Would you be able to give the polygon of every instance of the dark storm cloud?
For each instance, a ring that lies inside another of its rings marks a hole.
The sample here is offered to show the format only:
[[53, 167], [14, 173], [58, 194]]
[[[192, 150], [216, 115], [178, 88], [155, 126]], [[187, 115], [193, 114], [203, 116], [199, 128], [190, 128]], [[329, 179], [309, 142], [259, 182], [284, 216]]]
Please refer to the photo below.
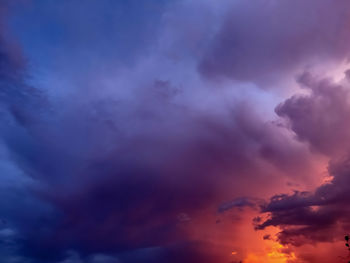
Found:
[[[194, 214], [215, 201], [222, 187], [220, 178], [230, 175], [239, 183], [238, 175], [243, 172], [258, 171], [261, 145], [274, 145], [258, 136], [263, 130], [247, 123], [242, 127], [232, 120], [220, 121], [203, 118], [187, 119], [182, 116], [179, 121], [177, 115], [173, 116], [173, 106], [167, 105], [168, 96], [161, 96], [161, 100], [151, 106], [144, 104], [141, 113], [137, 111], [133, 118], [145, 124], [142, 134], [129, 137], [120, 127], [120, 120], [114, 118], [112, 127], [118, 127], [120, 131], [115, 131], [108, 122], [95, 121], [90, 117], [83, 117], [86, 111], [80, 111], [79, 118], [59, 125], [59, 135], [44, 129], [45, 135], [55, 139], [48, 144], [42, 133], [43, 125], [40, 130], [30, 128], [31, 137], [15, 135], [16, 141], [21, 138], [23, 142], [10, 144], [18, 165], [24, 170], [47, 185], [38, 192], [42, 198], [54, 206], [59, 212], [58, 223], [46, 225], [51, 231], [41, 233], [35, 232], [26, 234], [31, 238], [25, 245], [25, 254], [45, 260], [54, 260], [60, 251], [72, 249], [84, 254], [120, 252], [146, 247], [160, 246], [165, 247], [188, 238], [185, 230], [180, 227], [179, 215], [183, 213]], [[179, 130], [169, 130], [162, 115], [166, 109], [168, 118], [172, 115], [172, 122], [180, 121]], [[100, 136], [115, 144], [109, 152], [105, 150], [104, 140], [99, 141]], [[81, 124], [89, 130], [98, 129], [89, 134], [79, 133]], [[190, 136], [185, 135], [179, 136], [178, 131], [185, 129]], [[245, 131], [253, 132], [257, 138], [247, 137]], [[238, 115], [247, 114], [245, 110], [240, 110]], [[184, 129], [183, 121], [189, 125]], [[177, 114], [181, 110], [176, 107]], [[98, 116], [102, 119], [108, 116]], [[147, 127], [151, 127], [151, 133]]]
[[[69, 113], [61, 115], [44, 104], [45, 116], [40, 112], [44, 109], [38, 106], [44, 97], [39, 91], [25, 84], [25, 62], [20, 52], [1, 34], [0, 45], [1, 57], [0, 72], [3, 114], [2, 137], [15, 164], [28, 176], [39, 182], [31, 190], [20, 191], [14, 196], [10, 195], [11, 188], [2, 193], [11, 204], [11, 208], [2, 203], [1, 216], [9, 220], [9, 225], [1, 229], [2, 240], [1, 260], [31, 262], [80, 262], [80, 257], [71, 256], [65, 259], [65, 251], [75, 249], [88, 257], [96, 251], [115, 252], [151, 246], [164, 246], [159, 253], [147, 255], [138, 252], [143, 262], [182, 262], [186, 259], [193, 260], [204, 257], [198, 252], [200, 248], [185, 244], [179, 249], [166, 246], [186, 237], [176, 228], [179, 213], [203, 207], [212, 196], [213, 189], [208, 182], [213, 180], [208, 173], [209, 179], [202, 177], [204, 166], [201, 159], [207, 160], [208, 155], [225, 154], [230, 151], [205, 138], [199, 145], [210, 152], [201, 154], [196, 144], [188, 147], [183, 144], [176, 146], [175, 134], [169, 136], [169, 131], [164, 123], [166, 118], [175, 118], [179, 114], [186, 114], [183, 110], [168, 105], [173, 93], [167, 91], [167, 82], [156, 81], [154, 85], [154, 94], [140, 100], [141, 105], [135, 105], [130, 112], [124, 105], [117, 107], [117, 112], [122, 112], [122, 117], [108, 115], [106, 108], [115, 106], [113, 101], [85, 107], [66, 105], [71, 108]], [[128, 128], [123, 127], [123, 122], [129, 117], [135, 126], [144, 126], [145, 132], [141, 132], [137, 135], [128, 135]], [[46, 215], [42, 216], [41, 203], [32, 198], [33, 194], [54, 207], [54, 211], [46, 208]], [[135, 257], [136, 252], [126, 257], [123, 262], [139, 262]], [[191, 156], [192, 152], [196, 152], [195, 161], [183, 159], [179, 153]], [[20, 202], [21, 197], [31, 204], [31, 216], [28, 215], [28, 205]], [[91, 262], [106, 262], [106, 257], [95, 257]], [[11, 209], [22, 212], [12, 213]], [[8, 236], [15, 230], [13, 237]], [[217, 157], [218, 163], [222, 157]], [[222, 163], [229, 163], [223, 159]]]
[[[108, 53], [104, 48], [107, 41], [97, 47], [94, 41], [85, 46], [94, 67], [86, 71], [86, 58], [75, 61], [65, 53], [65, 69], [73, 75], [75, 84], [87, 83], [74, 92], [60, 98], [45, 96], [43, 92], [26, 84], [26, 65], [19, 49], [7, 39], [0, 38], [0, 79], [5, 122], [1, 126], [1, 135], [15, 167], [35, 182], [20, 195], [3, 194], [11, 199], [12, 209], [1, 205], [5, 218], [10, 220], [10, 229], [4, 227], [1, 233], [17, 233], [11, 237], [7, 237], [4, 242], [14, 242], [14, 246], [6, 246], [31, 262], [56, 263], [104, 262], [170, 262], [218, 262], [210, 252], [210, 244], [192, 242], [185, 224], [191, 224], [197, 213], [236, 191], [255, 191], [252, 180], [268, 183], [270, 170], [297, 174], [308, 167], [306, 150], [291, 139], [286, 128], [263, 120], [248, 103], [238, 103], [225, 111], [225, 117], [192, 108], [182, 87], [166, 79], [155, 77], [144, 78], [125, 70], [118, 78], [129, 80], [113, 87], [113, 91], [104, 95], [105, 89], [95, 83], [95, 62], [99, 65]], [[243, 15], [228, 20], [219, 36], [219, 45], [225, 46], [227, 42], [220, 42], [230, 27], [239, 33], [240, 68], [236, 64], [234, 51], [228, 51], [234, 64], [223, 58], [227, 54], [219, 54], [214, 44], [213, 56], [217, 56], [220, 72], [241, 79], [248, 78], [248, 70], [260, 78], [266, 70], [276, 69], [281, 61], [288, 59], [299, 61], [308, 50], [313, 50], [314, 42], [308, 43], [305, 51], [292, 46], [290, 57], [278, 52], [275, 43], [280, 41], [280, 18], [262, 25], [268, 36], [260, 36], [254, 26], [246, 24], [261, 6], [251, 13], [247, 5], [238, 3]], [[324, 205], [324, 196], [321, 189], [319, 194], [281, 196], [271, 202], [263, 211], [272, 213], [272, 219], [261, 224], [260, 229], [269, 225], [292, 224], [293, 220], [307, 224], [316, 218], [309, 205]], [[67, 21], [59, 15], [75, 33], [64, 47], [75, 53], [80, 50], [71, 43], [83, 43], [91, 41], [90, 30], [104, 37], [106, 32], [90, 21], [96, 28], [86, 27], [84, 14], [73, 12], [80, 10], [80, 3], [74, 2]], [[289, 117], [294, 131], [304, 140], [310, 141], [315, 148], [327, 149], [332, 147], [320, 147], [298, 129], [297, 122], [289, 112], [295, 110], [292, 103], [287, 101], [276, 109], [278, 114]], [[254, 206], [255, 200], [241, 199], [221, 206], [220, 212], [236, 207]], [[210, 50], [201, 67], [205, 75], [217, 74]], [[273, 216], [280, 207], [300, 210], [296, 216], [279, 220]], [[266, 7], [258, 19], [259, 23], [277, 9], [285, 12], [291, 8], [278, 5]], [[342, 45], [348, 34], [346, 30], [341, 35], [335, 56], [347, 54]], [[129, 43], [146, 37], [142, 34], [135, 38], [122, 31], [130, 40], [122, 43], [121, 52], [129, 47]], [[334, 33], [334, 17], [339, 15], [336, 7], [331, 17], [328, 34]], [[293, 24], [287, 31], [287, 40], [296, 38]], [[155, 58], [154, 62], [156, 72], [165, 66]], [[266, 62], [265, 49], [272, 54], [272, 62]], [[323, 218], [322, 225], [332, 225], [332, 218]], [[319, 44], [316, 49], [325, 49], [328, 56], [328, 44]], [[314, 34], [312, 38], [328, 40], [328, 36]], [[340, 94], [334, 97], [344, 97], [346, 92], [336, 86]], [[140, 64], [141, 74], [149, 64]], [[235, 181], [233, 186], [226, 186], [228, 179]], [[343, 104], [336, 102], [340, 110], [347, 109]], [[336, 186], [328, 190], [337, 196]], [[16, 199], [29, 200], [29, 204], [23, 204]], [[93, 3], [91, 8], [83, 9], [94, 14]], [[301, 35], [314, 30], [307, 27]], [[320, 92], [321, 99], [324, 93], [312, 88], [313, 93]], [[255, 36], [261, 45], [254, 46]], [[319, 23], [318, 14], [312, 23]], [[245, 40], [245, 33], [254, 35]], [[105, 56], [93, 53], [97, 49]], [[109, 72], [101, 78], [109, 79]], [[339, 24], [345, 19], [340, 14]], [[111, 22], [102, 20], [102, 26]], [[56, 36], [49, 39], [56, 43]], [[307, 14], [302, 13], [302, 22]], [[75, 20], [80, 20], [75, 28]], [[325, 6], [321, 5], [321, 14]], [[236, 28], [238, 22], [242, 28]], [[216, 109], [216, 104], [209, 109]]]
[[[16, 247], [20, 254], [37, 262], [59, 262], [65, 259], [65, 251], [75, 250], [83, 259], [97, 253], [121, 253], [149, 247], [159, 247], [167, 253], [143, 255], [150, 262], [171, 262], [183, 262], [183, 256], [196, 262], [195, 258], [202, 259], [206, 253], [201, 245], [194, 247], [185, 245], [181, 250], [171, 247], [188, 239], [186, 229], [182, 228], [179, 216], [184, 213], [192, 215], [216, 201], [223, 187], [221, 180], [228, 176], [234, 177], [237, 185], [241, 182], [240, 174], [244, 173], [255, 178], [266, 175], [258, 171], [267, 162], [281, 168], [292, 169], [290, 164], [295, 161], [303, 166], [302, 158], [294, 158], [303, 155], [302, 151], [292, 145], [280, 147], [279, 141], [289, 141], [288, 137], [272, 123], [265, 123], [255, 116], [247, 106], [237, 107], [228, 118], [212, 118], [195, 112], [174, 102], [182, 95], [167, 81], [157, 81], [147, 84], [147, 92], [138, 93], [132, 102], [126, 103], [112, 100], [94, 100], [86, 104], [64, 104], [65, 111], [52, 108], [43, 116], [39, 114], [35, 122], [28, 122], [26, 117], [43, 109], [32, 108], [26, 111], [19, 125], [5, 129], [3, 136], [13, 161], [24, 173], [37, 181], [38, 185], [31, 192], [53, 208], [44, 215], [38, 204], [33, 203], [33, 214], [39, 213], [39, 221], [24, 221], [24, 215], [18, 215], [16, 223], [20, 238]], [[26, 103], [35, 102], [37, 97], [26, 96]], [[137, 262], [132, 255], [130, 262]], [[127, 257], [123, 262], [129, 262]]]
[[329, 242], [336, 240], [341, 240], [349, 227], [348, 219], [350, 215], [350, 206], [348, 201], [350, 197], [349, 180], [350, 176], [350, 162], [348, 158], [336, 164], [330, 164], [329, 172], [334, 178], [331, 182], [323, 185], [316, 189], [315, 193], [297, 192], [292, 195], [281, 195], [272, 197], [271, 201], [266, 206], [262, 207], [262, 213], [269, 213], [269, 218], [261, 224], [257, 224], [257, 229], [263, 229], [269, 226], [279, 226], [283, 230], [277, 235], [282, 244], [292, 244], [298, 246], [306, 243]]
[[296, 192], [292, 195], [285, 194], [273, 196], [269, 203], [262, 207], [262, 212], [270, 215], [267, 220], [257, 223], [257, 229], [263, 229], [269, 226], [279, 226], [282, 230], [278, 236], [283, 245], [289, 243], [297, 245], [322, 241], [328, 242], [342, 238], [349, 227], [348, 219], [350, 215], [350, 180], [350, 160], [348, 156], [350, 127], [347, 121], [350, 115], [349, 94], [349, 83], [347, 78], [337, 84], [330, 79], [319, 79], [306, 73], [300, 77], [300, 81], [311, 93], [307, 95], [297, 95], [287, 100], [276, 108], [277, 114], [288, 119], [291, 127], [300, 140], [306, 141], [314, 150], [330, 156], [331, 160], [328, 171], [331, 177], [331, 181], [320, 186], [313, 192]]
[[238, 80], [258, 82], [280, 79], [284, 73], [297, 70], [325, 61], [340, 61], [346, 59], [349, 54], [350, 31], [347, 25], [350, 17], [350, 3], [346, 1], [319, 0], [307, 1], [300, 0], [292, 1], [259, 0], [254, 2], [248, 1], [235, 1], [229, 9], [221, 29], [209, 46], [199, 66], [200, 70], [205, 77], [226, 77]]
[[[4, 137], [13, 159], [24, 172], [40, 183], [34, 190], [35, 194], [54, 208], [40, 221], [40, 226], [19, 221], [17, 226], [22, 236], [19, 248], [22, 254], [39, 262], [54, 262], [64, 259], [64, 252], [73, 249], [84, 256], [99, 253], [120, 253], [124, 251], [159, 246], [166, 250], [174, 243], [178, 243], [188, 238], [186, 231], [181, 225], [179, 215], [185, 213], [189, 216], [215, 202], [222, 189], [221, 180], [230, 175], [239, 184], [242, 179], [238, 176], [243, 173], [256, 178], [265, 175], [258, 171], [267, 162], [274, 164], [278, 169], [291, 156], [302, 156], [302, 152], [292, 146], [288, 149], [279, 145], [276, 140], [288, 141], [287, 137], [272, 124], [262, 122], [246, 107], [237, 108], [230, 118], [213, 119], [200, 115], [192, 114], [190, 109], [181, 107], [172, 101], [180, 94], [173, 91], [168, 82], [162, 82], [162, 91], [159, 95], [159, 81], [155, 81], [147, 94], [139, 95], [137, 103], [125, 105], [111, 101], [106, 101], [84, 105], [67, 105], [69, 110], [62, 115], [51, 110], [50, 120], [43, 118], [36, 122], [9, 130]], [[129, 130], [129, 127], [142, 127], [142, 133], [137, 129]], [[199, 245], [194, 255], [201, 256]], [[265, 147], [269, 149], [269, 155], [264, 154]], [[158, 257], [149, 261], [155, 263]], [[169, 256], [175, 262], [177, 257]], [[162, 254], [161, 259], [169, 254]]]

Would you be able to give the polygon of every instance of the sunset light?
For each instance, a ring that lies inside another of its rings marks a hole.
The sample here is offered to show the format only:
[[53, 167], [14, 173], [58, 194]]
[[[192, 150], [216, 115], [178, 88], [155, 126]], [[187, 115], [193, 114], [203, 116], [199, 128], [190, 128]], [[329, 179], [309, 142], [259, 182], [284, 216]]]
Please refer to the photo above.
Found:
[[0, 0], [0, 263], [350, 263], [350, 102], [350, 0]]

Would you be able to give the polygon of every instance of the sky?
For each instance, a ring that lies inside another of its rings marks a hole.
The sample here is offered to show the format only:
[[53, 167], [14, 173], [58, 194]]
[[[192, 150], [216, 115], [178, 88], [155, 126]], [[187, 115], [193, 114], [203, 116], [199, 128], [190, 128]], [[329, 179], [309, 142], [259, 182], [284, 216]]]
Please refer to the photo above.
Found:
[[0, 0], [0, 261], [7, 263], [286, 263], [315, 263], [346, 262], [350, 259], [343, 237], [350, 232], [350, 4], [347, 0], [86, 0]]

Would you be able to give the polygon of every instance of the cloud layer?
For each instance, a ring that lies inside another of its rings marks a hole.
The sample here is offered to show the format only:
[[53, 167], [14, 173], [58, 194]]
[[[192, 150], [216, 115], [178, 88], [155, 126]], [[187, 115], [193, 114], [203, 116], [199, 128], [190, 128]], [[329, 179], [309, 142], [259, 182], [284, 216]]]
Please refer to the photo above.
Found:
[[[269, 219], [255, 219], [256, 228], [260, 230], [273, 226], [281, 228], [278, 238], [281, 243], [298, 246], [308, 243], [337, 240], [348, 227], [347, 180], [349, 161], [341, 157], [348, 154], [349, 124], [345, 121], [349, 113], [348, 78], [338, 82], [304, 72], [297, 80], [305, 93], [285, 99], [285, 92], [294, 88], [266, 89], [267, 85], [275, 86], [282, 81], [289, 82], [306, 67], [326, 67], [347, 59], [350, 33], [345, 25], [349, 18], [347, 1], [293, 1], [257, 1], [253, 3], [224, 1], [219, 5], [214, 1], [161, 1], [104, 1], [88, 1], [83, 7], [79, 1], [62, 1], [61, 5], [39, 1], [21, 1], [15, 4], [1, 4], [0, 42], [1, 176], [1, 195], [5, 201], [0, 201], [0, 217], [4, 223], [0, 224], [0, 259], [9, 262], [79, 263], [188, 262], [237, 262], [250, 254], [251, 244], [255, 239], [239, 232], [251, 221], [241, 216], [247, 206], [268, 214]], [[318, 172], [328, 159], [332, 160], [328, 170], [333, 179], [314, 190], [310, 189], [319, 179]], [[291, 194], [277, 194], [292, 188], [308, 188]], [[276, 195], [265, 205], [262, 199]], [[273, 110], [282, 95], [284, 101]], [[31, 34], [39, 30], [41, 35]]]

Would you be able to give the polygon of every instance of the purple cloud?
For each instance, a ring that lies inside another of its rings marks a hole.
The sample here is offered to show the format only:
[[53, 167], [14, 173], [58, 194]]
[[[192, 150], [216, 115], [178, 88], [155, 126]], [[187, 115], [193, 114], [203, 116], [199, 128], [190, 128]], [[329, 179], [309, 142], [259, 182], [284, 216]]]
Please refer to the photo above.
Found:
[[210, 44], [199, 65], [199, 69], [203, 76], [211, 78], [226, 78], [251, 82], [263, 83], [268, 82], [270, 85], [273, 81], [283, 78], [286, 74], [290, 77], [304, 68], [331, 61], [341, 61], [347, 58], [350, 50], [347, 44], [350, 40], [350, 31], [347, 26], [349, 18], [349, 2], [343, 0], [335, 2], [330, 0], [312, 1], [272, 1], [260, 0], [253, 3], [244, 1], [236, 1], [229, 7], [219, 32]]
[[306, 90], [310, 92], [310, 95], [297, 95], [292, 97], [279, 105], [275, 110], [278, 115], [290, 121], [291, 129], [295, 132], [299, 139], [308, 143], [312, 149], [324, 154], [332, 156], [342, 154], [349, 150], [349, 132], [350, 128], [349, 123], [345, 121], [350, 114], [349, 95], [349, 87], [348, 78], [344, 78], [343, 83], [335, 83], [330, 79], [325, 78], [319, 79], [313, 76], [309, 73], [304, 73], [299, 78], [299, 82]]
[[310, 94], [294, 96], [278, 106], [276, 110], [277, 114], [288, 119], [291, 127], [299, 139], [307, 142], [313, 150], [325, 154], [331, 158], [328, 172], [331, 177], [331, 181], [320, 186], [313, 192], [296, 192], [292, 195], [285, 194], [273, 196], [269, 203], [262, 207], [262, 212], [269, 214], [269, 218], [263, 222], [257, 224], [257, 229], [264, 229], [269, 226], [277, 226], [281, 228], [278, 238], [284, 244], [302, 245], [306, 243], [327, 242], [341, 239], [349, 226], [348, 221], [350, 210], [349, 202], [350, 196], [349, 179], [350, 169], [348, 153], [348, 136], [350, 129], [346, 120], [349, 115], [349, 105], [348, 80], [346, 79], [339, 83], [335, 83], [329, 79], [318, 79], [306, 73], [301, 76], [300, 83], [310, 90]]
[[[313, 150], [329, 156], [347, 152], [348, 126], [344, 121], [349, 113], [347, 87], [304, 74], [298, 82], [307, 87], [309, 95], [291, 97], [276, 108], [276, 113], [289, 123], [283, 126], [281, 119], [271, 121], [264, 114], [269, 104], [253, 105], [258, 99], [267, 95], [251, 86], [234, 82], [217, 90], [215, 77], [222, 76], [251, 83], [274, 79], [274, 76], [302, 68], [316, 57], [337, 61], [348, 55], [348, 27], [337, 28], [347, 21], [347, 2], [339, 1], [330, 10], [331, 1], [291, 2], [258, 1], [255, 5], [240, 1], [229, 7], [222, 22], [223, 10], [210, 12], [210, 1], [202, 5], [198, 1], [190, 4], [190, 9], [184, 1], [162, 11], [164, 15], [156, 18], [165, 23], [159, 30], [150, 30], [152, 36], [138, 34], [130, 40], [147, 38], [147, 50], [135, 44], [134, 48], [144, 51], [131, 56], [130, 64], [114, 60], [116, 54], [109, 56], [112, 45], [104, 38], [106, 32], [99, 23], [115, 23], [101, 18], [97, 22], [80, 10], [81, 4], [75, 1], [66, 19], [60, 8], [58, 21], [49, 19], [52, 28], [64, 24], [61, 29], [77, 32], [61, 45], [62, 51], [55, 55], [55, 47], [46, 47], [45, 64], [49, 72], [59, 69], [55, 80], [37, 84], [52, 86], [41, 88], [29, 83], [30, 68], [26, 64], [19, 44], [17, 47], [4, 31], [9, 30], [4, 21], [0, 28], [0, 108], [2, 121], [0, 130], [3, 146], [6, 149], [6, 158], [2, 158], [31, 182], [14, 195], [10, 186], [3, 195], [11, 199], [11, 207], [1, 203], [0, 210], [9, 226], [0, 226], [0, 234], [16, 233], [0, 240], [8, 242], [0, 256], [9, 261], [16, 254], [29, 262], [64, 263], [96, 262], [218, 262], [219, 254], [210, 248], [216, 244], [200, 239], [193, 233], [197, 224], [209, 221], [211, 216], [215, 217], [215, 208], [222, 200], [235, 200], [219, 207], [219, 213], [234, 208], [261, 206], [260, 199], [238, 198], [239, 196], [263, 195], [284, 184], [285, 179], [298, 181], [313, 171], [306, 141]], [[269, 226], [282, 226], [281, 243], [301, 244], [295, 237], [320, 241], [330, 240], [330, 232], [336, 223], [343, 222], [348, 212], [340, 209], [348, 198], [347, 189], [348, 160], [331, 166], [332, 182], [320, 187], [315, 192], [295, 192], [293, 195], [278, 195], [262, 206], [262, 212], [272, 216], [265, 221], [255, 220], [258, 230]], [[96, 14], [104, 14], [113, 1], [106, 1], [97, 11], [94, 4], [82, 9], [95, 17]], [[189, 24], [178, 22], [182, 9]], [[90, 31], [104, 39], [94, 42]], [[66, 34], [50, 35], [55, 41]], [[206, 25], [215, 21], [206, 35]], [[56, 68], [46, 61], [58, 61]], [[128, 40], [120, 46], [128, 50]], [[214, 84], [202, 77], [213, 77]], [[197, 7], [198, 14], [193, 14], [192, 7]], [[182, 43], [180, 51], [175, 43]], [[253, 89], [244, 96], [245, 89]], [[205, 213], [212, 208], [212, 216]], [[322, 18], [327, 13], [328, 21]]]

